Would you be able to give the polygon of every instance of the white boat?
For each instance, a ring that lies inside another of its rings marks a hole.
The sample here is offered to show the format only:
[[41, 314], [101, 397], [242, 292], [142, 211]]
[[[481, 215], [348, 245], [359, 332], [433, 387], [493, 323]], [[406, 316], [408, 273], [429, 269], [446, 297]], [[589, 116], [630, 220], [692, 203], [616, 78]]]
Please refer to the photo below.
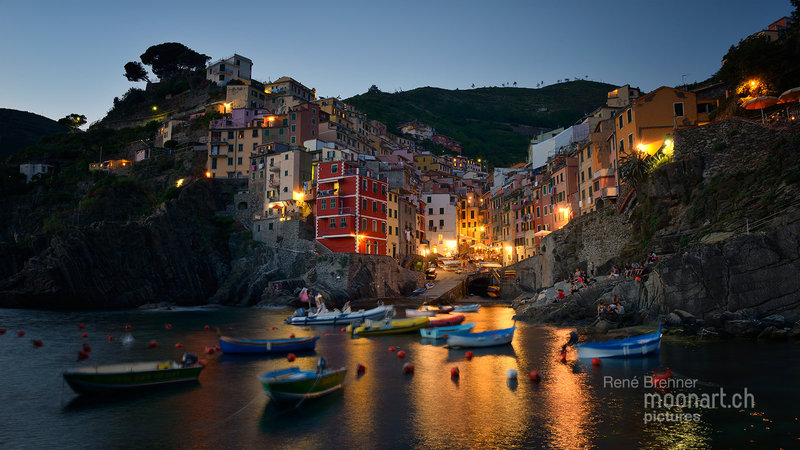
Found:
[[461, 335], [469, 333], [475, 327], [475, 323], [468, 323], [470, 324], [465, 324], [442, 327], [430, 328], [424, 328], [420, 329], [421, 336], [424, 338], [435, 339], [444, 339], [452, 335]]
[[480, 304], [468, 304], [466, 305], [459, 305], [454, 307], [454, 312], [478, 312], [481, 306]]
[[493, 330], [477, 333], [470, 333], [463, 335], [448, 335], [447, 344], [450, 347], [486, 347], [510, 344], [513, 338], [515, 327], [505, 329]]
[[435, 310], [427, 310], [409, 309], [405, 309], [406, 317], [432, 317], [437, 314]]
[[601, 342], [593, 342], [574, 345], [578, 352], [578, 357], [583, 359], [588, 358], [615, 358], [638, 357], [658, 352], [660, 350], [661, 334], [661, 325], [657, 332], [619, 339]]
[[355, 312], [325, 311], [315, 314], [304, 315], [296, 313], [286, 319], [286, 324], [297, 325], [328, 325], [347, 324], [368, 319], [381, 319], [394, 314], [394, 305], [380, 305], [376, 307], [368, 310], [360, 310]]

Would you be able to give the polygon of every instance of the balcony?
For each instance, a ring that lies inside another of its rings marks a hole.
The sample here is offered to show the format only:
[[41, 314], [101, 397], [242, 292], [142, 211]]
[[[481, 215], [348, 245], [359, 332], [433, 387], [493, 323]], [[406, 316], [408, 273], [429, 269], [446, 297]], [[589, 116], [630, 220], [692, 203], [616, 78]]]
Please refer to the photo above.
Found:
[[269, 168], [269, 171], [274, 172], [280, 172], [280, 166], [272, 166], [272, 164]]
[[599, 198], [616, 197], [617, 197], [618, 194], [616, 186], [611, 186], [613, 187], [605, 187], [598, 191], [595, 191], [594, 196], [595, 199]]
[[593, 177], [594, 180], [605, 177], [614, 177], [614, 173], [611, 169], [605, 168], [594, 172]]

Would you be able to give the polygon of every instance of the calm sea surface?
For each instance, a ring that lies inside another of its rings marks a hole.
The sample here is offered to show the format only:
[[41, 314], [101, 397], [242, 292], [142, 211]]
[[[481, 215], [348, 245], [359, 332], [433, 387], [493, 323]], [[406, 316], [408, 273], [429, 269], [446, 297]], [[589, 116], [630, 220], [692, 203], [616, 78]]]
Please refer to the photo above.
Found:
[[[661, 354], [653, 358], [603, 362], [600, 368], [575, 358], [574, 350], [566, 364], [559, 363], [558, 352], [570, 330], [519, 324], [512, 346], [474, 350], [474, 359], [465, 361], [464, 352], [422, 342], [418, 334], [353, 339], [333, 327], [294, 327], [282, 323], [290, 311], [224, 308], [213, 310], [94, 312], [52, 312], [0, 309], [0, 358], [3, 384], [0, 395], [0, 448], [488, 448], [551, 447], [555, 448], [712, 447], [800, 447], [800, 346], [797, 342], [709, 341], [663, 340]], [[348, 367], [344, 391], [293, 409], [277, 409], [262, 393], [257, 374], [290, 366], [285, 357], [247, 357], [204, 353], [204, 347], [217, 345], [216, 327], [225, 335], [252, 338], [321, 335], [314, 353], [299, 354], [295, 364], [310, 370], [323, 355], [331, 367]], [[198, 383], [121, 399], [91, 399], [79, 397], [62, 381], [62, 371], [73, 366], [144, 360], [179, 359], [183, 351], [192, 351], [209, 362]], [[725, 393], [727, 401], [746, 392], [755, 405], [743, 407], [645, 407], [645, 394], [658, 392], [642, 387], [645, 374], [669, 366], [678, 380], [692, 380], [693, 387], [672, 388], [661, 395]], [[502, 307], [483, 307], [479, 313], [466, 314], [478, 331], [511, 326], [513, 310]], [[90, 360], [77, 363], [77, 353], [85, 341], [92, 347]], [[531, 384], [527, 374], [536, 368], [543, 376], [541, 384]], [[404, 375], [400, 367], [409, 360], [417, 367], [414, 375]], [[388, 350], [391, 345], [407, 351], [404, 361]], [[508, 382], [508, 369], [519, 371], [518, 383]], [[450, 367], [459, 366], [461, 379], [451, 380]], [[355, 376], [359, 362], [368, 368], [363, 376]], [[121, 342], [128, 332], [136, 339], [128, 346]], [[665, 415], [689, 414], [689, 419], [673, 420]], [[153, 338], [161, 344], [155, 350], [147, 347]], [[42, 339], [43, 346], [35, 349], [31, 339]], [[615, 388], [607, 382], [612, 379], [627, 386]], [[78, 330], [78, 323], [86, 323], [87, 330]]]

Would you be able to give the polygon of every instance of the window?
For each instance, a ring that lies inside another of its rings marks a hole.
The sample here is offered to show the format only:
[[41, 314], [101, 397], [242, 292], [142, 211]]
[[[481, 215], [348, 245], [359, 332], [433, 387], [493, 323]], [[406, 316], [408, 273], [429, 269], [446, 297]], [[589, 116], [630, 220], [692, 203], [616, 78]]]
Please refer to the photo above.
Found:
[[332, 164], [331, 167], [331, 173], [334, 174], [338, 172], [338, 165], [336, 164]]
[[431, 198], [429, 195], [427, 198], [427, 203], [431, 203]]
[[368, 179], [367, 181], [366, 178], [363, 182], [363, 189], [366, 191], [368, 191], [369, 187]]
[[619, 143], [619, 152], [622, 153], [625, 151], [624, 144], [624, 140], [620, 140]]
[[242, 165], [243, 164], [243, 160], [242, 157], [238, 157], [237, 159], [237, 163], [238, 165]]
[[296, 138], [297, 137], [293, 136], [291, 138], [291, 143], [294, 144], [296, 143]]
[[292, 121], [295, 121], [296, 119], [296, 113], [292, 113], [291, 118]]
[[284, 176], [288, 176], [288, 170], [285, 170], [284, 172]]
[[367, 199], [363, 199], [362, 204], [362, 209], [366, 211], [368, 208], [368, 201]]
[[373, 182], [372, 187], [373, 193], [377, 193], [378, 192], [377, 187], [377, 183], [375, 182]]
[[[387, 206], [386, 204], [382, 204], [382, 213], [385, 214], [387, 213]], [[390, 214], [391, 216], [391, 213]]]
[[377, 203], [378, 202], [374, 201], [372, 203], [372, 210], [373, 212], [377, 212], [378, 210]]
[[445, 220], [441, 219], [439, 221], [439, 226], [442, 227], [444, 226], [444, 221]]
[[584, 172], [582, 170], [581, 175], [581, 183], [585, 182]]
[[327, 209], [327, 199], [322, 199], [321, 202], [321, 209], [323, 210]]
[[619, 129], [622, 129], [623, 127], [623, 117], [624, 116], [620, 115], [618, 120], [619, 124]]
[[433, 208], [429, 208], [428, 210], [428, 214], [431, 215], [433, 215]]
[[233, 144], [229, 144], [228, 147], [228, 153], [232, 153], [233, 151]]
[[632, 109], [628, 109], [626, 113], [627, 113], [627, 122], [630, 123], [632, 122]]
[[233, 139], [234, 137], [234, 132], [232, 131], [228, 131], [227, 135], [227, 139]]
[[292, 124], [294, 125], [291, 125], [291, 131], [292, 133], [296, 132], [296, 125]]
[[386, 228], [386, 223], [383, 223], [382, 221], [382, 227], [381, 227], [383, 235], [384, 233], [385, 235], [387, 231]]
[[362, 219], [362, 231], [365, 231], [367, 229], [368, 223], [367, 219], [363, 218], [365, 219]]
[[230, 157], [228, 159], [228, 165], [231, 166], [233, 165], [233, 159], [234, 158]]
[[475, 218], [475, 212], [476, 211], [472, 210], [470, 212], [470, 219], [474, 220]]
[[330, 218], [329, 224], [329, 228], [334, 229], [332, 228], [336, 228], [336, 219], [334, 218]]
[[346, 217], [342, 216], [341, 218], [340, 216], [340, 227], [345, 228], [347, 225]]
[[372, 230], [373, 232], [377, 232], [377, 221], [373, 220], [372, 221]]
[[439, 208], [439, 214], [444, 214], [444, 208]]
[[268, 230], [273, 230], [273, 223], [271, 222], [269, 223], [268, 224]]
[[283, 189], [284, 194], [285, 193], [288, 192], [288, 187], [285, 186]]
[[[391, 225], [388, 229], [388, 235], [392, 235], [392, 228]], [[384, 225], [385, 227], [385, 224]]]
[[331, 198], [330, 201], [330, 207], [333, 208], [331, 209], [336, 208], [336, 198]]
[[283, 118], [282, 123], [284, 127], [288, 126], [288, 119], [284, 119]]
[[677, 102], [673, 104], [674, 108], [674, 116], [677, 117], [683, 117], [684, 115], [684, 106], [683, 102]]
[[633, 150], [634, 146], [633, 145], [633, 134], [629, 134], [628, 137], [629, 149]]
[[258, 137], [258, 129], [253, 129], [252, 132], [252, 137]]
[[217, 160], [215, 157], [211, 162], [211, 169], [217, 169]]
[[434, 223], [433, 220], [429, 220], [429, 229], [432, 229], [434, 227]]
[[289, 155], [287, 152], [284, 156], [284, 160], [288, 160], [289, 159]]

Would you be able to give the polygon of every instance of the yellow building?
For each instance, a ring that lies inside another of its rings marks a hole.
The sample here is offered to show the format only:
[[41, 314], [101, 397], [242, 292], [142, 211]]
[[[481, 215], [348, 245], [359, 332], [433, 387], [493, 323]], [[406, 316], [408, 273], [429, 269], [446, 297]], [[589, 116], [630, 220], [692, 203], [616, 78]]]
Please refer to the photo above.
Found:
[[[474, 192], [467, 192], [466, 196], [460, 199], [458, 211], [458, 236], [459, 244], [467, 247], [471, 247], [476, 244], [482, 244], [486, 231], [486, 224], [484, 218], [483, 198]], [[461, 254], [470, 249], [463, 251], [460, 250]]]
[[399, 194], [396, 189], [391, 189], [388, 191], [387, 202], [387, 253], [389, 256], [396, 257], [401, 248], [400, 244], [398, 212], [400, 207], [399, 202]]
[[212, 121], [209, 130], [208, 157], [206, 168], [207, 176], [211, 178], [245, 178], [249, 176], [250, 170], [250, 155], [255, 152], [257, 146], [273, 142], [288, 143], [289, 137], [287, 130], [287, 116], [266, 115], [258, 114], [256, 110], [246, 109], [237, 109], [232, 112], [231, 117]]
[[667, 136], [673, 134], [673, 130], [707, 124], [709, 120], [709, 114], [716, 106], [718, 102], [714, 99], [706, 99], [698, 98], [694, 93], [674, 88], [663, 86], [637, 99], [634, 103], [620, 111], [615, 119], [615, 141], [618, 158], [628, 154], [634, 149], [652, 155], [667, 143]]

